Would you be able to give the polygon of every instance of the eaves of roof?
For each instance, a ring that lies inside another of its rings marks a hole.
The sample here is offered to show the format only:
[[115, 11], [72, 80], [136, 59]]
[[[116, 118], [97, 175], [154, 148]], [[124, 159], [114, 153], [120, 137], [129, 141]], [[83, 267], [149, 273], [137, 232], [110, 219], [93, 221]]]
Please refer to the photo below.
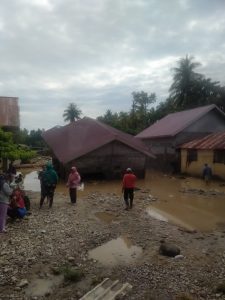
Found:
[[75, 159], [79, 158], [100, 148], [109, 143], [114, 141], [118, 141], [140, 152], [149, 157], [156, 158], [147, 148], [144, 143], [132, 136], [122, 132], [103, 123], [93, 119], [89, 118], [84, 118], [76, 123], [67, 125], [59, 128], [55, 127], [43, 133], [42, 137], [52, 150], [59, 161], [65, 164]]
[[179, 133], [189, 126], [197, 121], [203, 116], [210, 111], [216, 108], [224, 117], [225, 119], [225, 114], [214, 104], [210, 105], [208, 107], [205, 111], [203, 111], [197, 116], [188, 122], [182, 127], [178, 130], [171, 136], [173, 136], [177, 135]]
[[108, 144], [114, 141], [118, 141], [129, 147], [134, 149], [144, 154], [148, 157], [156, 159], [155, 155], [154, 155], [146, 150], [142, 149], [140, 149], [140, 147], [134, 145], [122, 139], [115, 136], [114, 138], [111, 138], [104, 141], [103, 143], [96, 145], [96, 147], [88, 148], [90, 149], [86, 148], [85, 150], [75, 154], [77, 155], [75, 156], [73, 156], [73, 155], [69, 158], [65, 160], [63, 159], [61, 159], [61, 161], [59, 157], [57, 157], [60, 161], [65, 164], [68, 163], [73, 160], [76, 159], [80, 158], [98, 149], [103, 147]]
[[215, 133], [213, 133], [206, 136], [202, 138], [192, 140], [192, 141], [185, 143], [179, 146], [180, 149], [188, 149], [215, 150], [224, 150], [225, 148], [225, 131], [221, 132]]

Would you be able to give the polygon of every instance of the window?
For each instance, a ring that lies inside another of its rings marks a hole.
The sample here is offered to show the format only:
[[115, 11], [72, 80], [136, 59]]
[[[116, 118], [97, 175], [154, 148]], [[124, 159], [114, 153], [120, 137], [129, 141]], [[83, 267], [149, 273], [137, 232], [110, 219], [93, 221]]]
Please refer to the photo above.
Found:
[[198, 156], [197, 153], [197, 149], [188, 149], [187, 152], [187, 166], [188, 166], [192, 163], [190, 162], [197, 161]]
[[215, 163], [221, 163], [225, 164], [225, 150], [214, 150], [214, 154], [213, 161]]

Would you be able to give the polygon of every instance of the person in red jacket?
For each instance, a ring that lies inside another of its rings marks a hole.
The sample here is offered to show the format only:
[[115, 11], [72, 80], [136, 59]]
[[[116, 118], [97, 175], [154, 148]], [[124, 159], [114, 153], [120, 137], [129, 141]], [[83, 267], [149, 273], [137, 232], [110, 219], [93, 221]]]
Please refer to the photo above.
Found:
[[[133, 174], [133, 172], [131, 168], [127, 168], [126, 170], [126, 174], [123, 177], [123, 182], [122, 191], [124, 194], [124, 199], [126, 206], [125, 210], [131, 209], [133, 205], [134, 194], [134, 190], [137, 177]], [[129, 199], [130, 201], [130, 202], [128, 201]]]

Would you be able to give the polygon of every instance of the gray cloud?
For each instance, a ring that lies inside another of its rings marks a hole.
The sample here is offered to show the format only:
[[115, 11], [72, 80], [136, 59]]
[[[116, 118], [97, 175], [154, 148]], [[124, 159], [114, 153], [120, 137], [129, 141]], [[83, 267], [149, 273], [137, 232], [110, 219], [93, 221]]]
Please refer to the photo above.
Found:
[[1, 57], [0, 94], [7, 96], [19, 96], [21, 119], [21, 126], [30, 129], [53, 127], [57, 124], [64, 124], [62, 116], [64, 110], [69, 102], [76, 102], [86, 116], [96, 117], [102, 114], [108, 109], [115, 111], [129, 110], [131, 104], [131, 91], [143, 90], [156, 93], [159, 101], [163, 101], [167, 97], [172, 78], [171, 68], [175, 66], [178, 59], [188, 54], [195, 56], [196, 60], [203, 64], [198, 71], [224, 84], [225, 58], [225, 41], [224, 37], [225, 27], [224, 14], [225, 4], [224, 0], [173, 0], [169, 1], [143, 0], [19, 0], [15, 1], [5, 1], [1, 4], [0, 19], [0, 53]]

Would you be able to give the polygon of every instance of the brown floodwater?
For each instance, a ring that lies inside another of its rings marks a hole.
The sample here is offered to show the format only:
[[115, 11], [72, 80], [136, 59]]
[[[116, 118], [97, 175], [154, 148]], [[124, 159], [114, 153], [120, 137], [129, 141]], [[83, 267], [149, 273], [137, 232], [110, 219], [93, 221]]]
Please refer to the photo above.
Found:
[[[146, 179], [138, 180], [137, 187], [141, 189], [136, 193], [141, 193], [142, 190], [147, 190], [150, 192], [143, 193], [146, 197], [153, 196], [159, 200], [153, 202], [149, 200], [149, 205], [146, 211], [150, 216], [166, 222], [172, 222], [189, 229], [194, 229], [202, 231], [209, 231], [214, 229], [219, 225], [225, 225], [225, 187], [218, 181], [214, 181], [208, 186], [199, 178], [193, 178], [189, 177], [185, 178], [177, 178], [165, 175], [161, 173], [147, 171]], [[84, 182], [84, 191], [78, 191], [78, 197], [82, 197], [94, 192], [107, 193], [116, 193], [121, 199], [121, 181], [117, 180], [111, 181], [96, 181]], [[22, 172], [25, 176], [24, 183], [25, 190], [40, 191], [40, 184], [38, 179], [37, 170], [22, 170]], [[214, 195], [208, 196], [198, 193], [188, 193], [180, 192], [184, 189], [192, 189], [208, 191], [215, 191], [218, 193], [224, 193], [224, 195]], [[67, 194], [68, 191], [64, 183], [59, 183], [57, 187], [56, 191]], [[100, 216], [98, 217], [101, 219], [104, 217]]]
[[91, 258], [98, 261], [104, 265], [111, 266], [113, 266], [117, 264], [125, 264], [130, 263], [139, 257], [142, 253], [142, 248], [138, 246], [132, 245], [131, 241], [126, 237], [120, 237], [118, 238], [110, 241], [90, 251], [89, 252], [89, 258]]

